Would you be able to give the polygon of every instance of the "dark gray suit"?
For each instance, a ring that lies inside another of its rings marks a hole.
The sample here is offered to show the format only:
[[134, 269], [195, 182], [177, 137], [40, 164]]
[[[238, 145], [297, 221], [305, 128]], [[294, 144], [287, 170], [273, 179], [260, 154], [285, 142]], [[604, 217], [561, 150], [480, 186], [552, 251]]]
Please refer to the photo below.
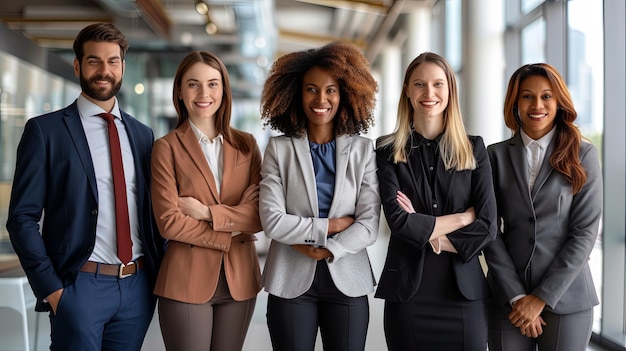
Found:
[[[587, 174], [587, 180], [581, 191], [574, 195], [570, 184], [563, 175], [552, 168], [549, 162], [558, 133], [546, 151], [544, 161], [531, 191], [528, 187], [528, 172], [525, 150], [521, 136], [517, 134], [509, 140], [489, 146], [488, 150], [492, 166], [496, 199], [498, 206], [499, 231], [497, 238], [485, 251], [489, 270], [488, 279], [496, 299], [493, 312], [504, 318], [510, 312], [509, 301], [520, 294], [533, 294], [547, 303], [544, 310], [548, 314], [562, 315], [587, 311], [599, 303], [593, 282], [588, 262], [597, 237], [602, 210], [602, 179], [597, 152], [594, 146], [583, 141], [578, 155]], [[550, 323], [540, 338], [557, 338], [559, 331], [551, 329]], [[565, 330], [565, 339], [573, 336], [572, 331]]]

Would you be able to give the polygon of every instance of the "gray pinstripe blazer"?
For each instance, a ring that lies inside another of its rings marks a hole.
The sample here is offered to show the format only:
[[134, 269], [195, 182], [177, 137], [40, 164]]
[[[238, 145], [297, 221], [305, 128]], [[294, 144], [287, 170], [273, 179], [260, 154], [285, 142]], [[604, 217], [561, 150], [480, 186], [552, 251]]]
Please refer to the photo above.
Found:
[[262, 283], [268, 293], [284, 298], [294, 298], [304, 293], [310, 288], [316, 270], [316, 261], [296, 251], [290, 244], [312, 244], [322, 246], [332, 252], [333, 258], [327, 260], [330, 273], [337, 288], [347, 296], [362, 296], [374, 291], [375, 280], [366, 248], [374, 243], [377, 237], [380, 211], [380, 202], [374, 149], [372, 141], [364, 137], [343, 135], [336, 138], [336, 167], [335, 194], [330, 208], [329, 217], [355, 216], [355, 221], [350, 227], [331, 238], [327, 237], [328, 219], [318, 217], [318, 208], [315, 176], [307, 137], [293, 137], [281, 136], [271, 138], [266, 148], [262, 168], [259, 209], [262, 225], [266, 236], [272, 239], [264, 267]]

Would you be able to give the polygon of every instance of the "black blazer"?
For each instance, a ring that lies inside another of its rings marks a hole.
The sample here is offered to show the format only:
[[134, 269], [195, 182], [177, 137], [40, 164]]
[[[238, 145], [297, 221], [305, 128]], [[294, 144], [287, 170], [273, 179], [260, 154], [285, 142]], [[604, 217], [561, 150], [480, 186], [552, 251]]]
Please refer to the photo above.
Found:
[[[463, 171], [445, 170], [441, 157], [439, 157], [433, 189], [423, 171], [419, 153], [415, 152], [408, 155], [408, 163], [394, 164], [392, 160], [392, 144], [377, 149], [377, 160], [381, 199], [385, 216], [391, 230], [391, 235], [385, 264], [375, 296], [397, 302], [405, 302], [415, 295], [420, 285], [426, 250], [432, 250], [428, 240], [434, 228], [436, 216], [463, 212], [469, 208], [474, 207], [477, 219], [471, 224], [447, 235], [458, 252], [453, 262], [458, 287], [462, 295], [470, 301], [489, 297], [489, 289], [477, 255], [496, 235], [496, 205], [492, 182], [491, 167], [482, 138], [477, 136], [470, 136], [477, 164], [477, 169]], [[410, 215], [400, 207], [396, 198], [398, 189], [406, 194], [411, 200], [416, 213]], [[414, 134], [413, 139], [422, 139], [418, 134]]]
[[[85, 134], [81, 123], [76, 101], [64, 109], [31, 119], [27, 122], [17, 150], [17, 159], [7, 224], [11, 241], [38, 301], [36, 311], [48, 311], [51, 305], [42, 302], [49, 294], [74, 282], [79, 271], [91, 254], [95, 244], [98, 198], [94, 168]], [[163, 248], [162, 240], [155, 227], [149, 194], [150, 178], [150, 163], [153, 138], [152, 130], [122, 111], [122, 119], [127, 131], [134, 158], [136, 178], [139, 224], [139, 229], [145, 257], [148, 261], [147, 268], [152, 278], [156, 276]], [[40, 234], [39, 221], [44, 217]]]

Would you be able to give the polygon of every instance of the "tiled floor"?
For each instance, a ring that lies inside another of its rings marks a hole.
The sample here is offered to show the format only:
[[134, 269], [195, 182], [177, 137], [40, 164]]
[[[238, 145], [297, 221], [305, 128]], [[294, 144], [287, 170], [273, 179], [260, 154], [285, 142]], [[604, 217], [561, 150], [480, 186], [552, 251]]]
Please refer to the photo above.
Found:
[[[244, 347], [244, 351], [271, 351], [270, 340], [265, 321], [265, 313], [267, 298], [267, 293], [261, 292], [258, 297], [256, 307]], [[22, 331], [18, 313], [10, 309], [0, 308], [0, 350], [20, 351], [24, 349], [22, 338]], [[382, 323], [383, 301], [370, 296], [370, 322], [366, 347], [366, 351], [379, 351], [386, 350]], [[371, 258], [375, 276], [379, 276], [383, 266], [388, 239], [388, 235], [381, 235], [377, 243], [368, 250]], [[156, 314], [147, 334], [142, 351], [165, 351], [158, 324]], [[41, 313], [40, 317], [37, 350], [47, 350], [49, 346], [49, 324], [47, 315]], [[34, 328], [35, 312], [29, 310], [28, 315], [31, 350], [35, 350], [33, 345], [34, 339]], [[591, 351], [603, 351], [604, 349], [592, 345], [587, 349]], [[322, 351], [321, 343], [318, 338], [315, 351]], [[258, 245], [265, 245], [266, 241], [260, 240]]]

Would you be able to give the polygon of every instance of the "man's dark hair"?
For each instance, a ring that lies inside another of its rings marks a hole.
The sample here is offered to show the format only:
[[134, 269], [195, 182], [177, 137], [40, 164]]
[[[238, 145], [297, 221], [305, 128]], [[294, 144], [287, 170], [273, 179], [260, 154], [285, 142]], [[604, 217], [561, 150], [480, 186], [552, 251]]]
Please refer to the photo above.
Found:
[[120, 47], [120, 52], [121, 58], [123, 61], [129, 45], [124, 35], [111, 23], [95, 23], [82, 29], [76, 37], [73, 46], [74, 51], [77, 59], [81, 63], [84, 56], [84, 44], [89, 41], [98, 42], [108, 42], [117, 43]]

